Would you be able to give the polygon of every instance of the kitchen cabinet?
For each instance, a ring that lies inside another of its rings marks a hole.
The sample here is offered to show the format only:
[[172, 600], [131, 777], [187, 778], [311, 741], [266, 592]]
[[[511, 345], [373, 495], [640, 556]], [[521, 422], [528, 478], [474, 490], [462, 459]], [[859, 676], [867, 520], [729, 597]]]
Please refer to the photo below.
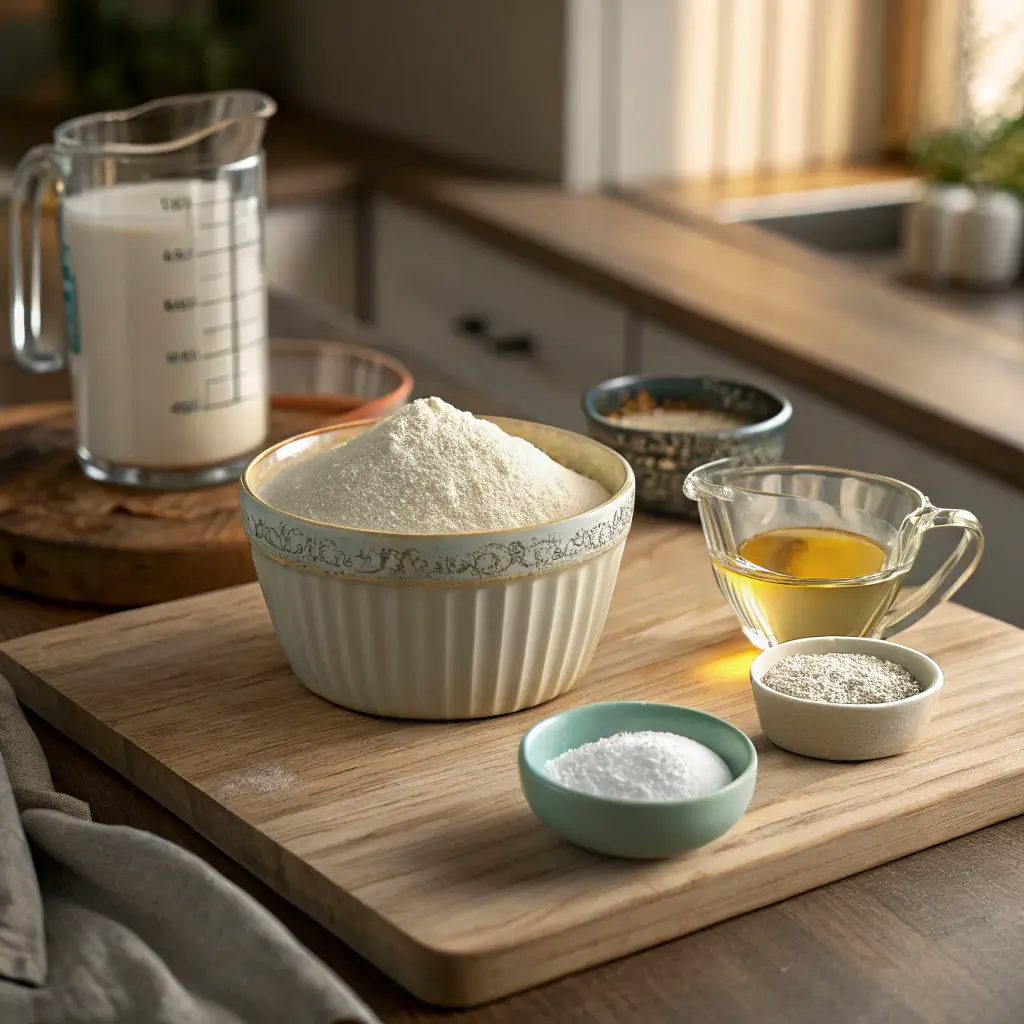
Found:
[[[708, 376], [747, 381], [781, 392], [792, 402], [794, 410], [785, 461], [790, 462], [838, 466], [892, 476], [920, 488], [936, 505], [968, 509], [978, 517], [985, 532], [986, 550], [977, 571], [956, 597], [970, 607], [1024, 627], [1024, 602], [1020, 598], [1020, 582], [1024, 575], [1024, 546], [1020, 541], [1020, 525], [1024, 520], [1024, 495], [934, 450], [915, 443], [796, 386], [724, 354], [710, 346], [646, 323], [640, 333], [640, 363], [644, 372], [673, 373], [690, 376]], [[910, 582], [917, 582], [936, 569], [950, 549], [956, 535], [953, 530], [936, 530], [927, 535]]]
[[287, 4], [267, 5], [267, 30], [275, 60], [266, 68], [270, 88], [311, 111], [462, 159], [586, 188], [599, 180], [601, 110], [606, 94], [601, 82], [603, 26], [610, 11], [626, 4], [621, 0], [417, 0], [376, 0], [372, 3], [339, 4], [336, 0], [296, 0]]
[[311, 304], [335, 311], [352, 312], [354, 305], [355, 277], [354, 208], [351, 200], [333, 200], [329, 202], [313, 202], [305, 200], [299, 203], [270, 205], [265, 218], [264, 236], [268, 287], [293, 295]]
[[398, 202], [382, 198], [374, 204], [374, 270], [376, 318], [381, 335], [429, 359], [447, 375], [515, 410], [518, 416], [582, 430], [581, 393], [600, 380], [625, 372], [627, 312], [615, 303], [544, 274]]

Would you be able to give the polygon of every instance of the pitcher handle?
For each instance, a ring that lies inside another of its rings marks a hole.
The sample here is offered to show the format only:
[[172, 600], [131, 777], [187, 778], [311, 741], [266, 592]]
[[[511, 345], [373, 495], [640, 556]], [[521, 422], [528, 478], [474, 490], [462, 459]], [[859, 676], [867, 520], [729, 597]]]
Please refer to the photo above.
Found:
[[[41, 258], [40, 229], [43, 183], [52, 176], [60, 174], [53, 160], [53, 146], [40, 144], [29, 151], [18, 164], [12, 184], [9, 211], [11, 298], [10, 314], [12, 347], [16, 361], [27, 370], [38, 373], [55, 372], [64, 366], [64, 353], [41, 351], [38, 344], [41, 334]], [[31, 273], [26, 304], [25, 279], [22, 246], [22, 212], [29, 201], [31, 205], [29, 238]]]
[[932, 577], [904, 601], [898, 603], [883, 619], [880, 636], [887, 638], [913, 625], [941, 603], [953, 596], [974, 571], [981, 557], [984, 545], [982, 529], [976, 517], [969, 511], [928, 507], [919, 512], [917, 527], [922, 530], [944, 527], [958, 527], [965, 532], [956, 548]]

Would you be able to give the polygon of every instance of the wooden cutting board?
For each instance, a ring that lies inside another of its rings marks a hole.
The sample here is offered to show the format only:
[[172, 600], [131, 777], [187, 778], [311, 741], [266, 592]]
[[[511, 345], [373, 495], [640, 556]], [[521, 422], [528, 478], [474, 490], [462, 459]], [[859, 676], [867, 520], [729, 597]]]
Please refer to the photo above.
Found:
[[[118, 608], [154, 604], [255, 579], [249, 548], [239, 521], [237, 483], [180, 492], [154, 492], [97, 483], [83, 476], [75, 457], [73, 410], [70, 401], [40, 405], [21, 405], [0, 411], [0, 585], [48, 599]], [[338, 418], [315, 408], [274, 408], [270, 444]]]
[[[630, 535], [607, 628], [591, 669], [575, 691], [541, 708], [490, 720], [450, 724], [390, 721], [344, 711], [306, 692], [291, 675], [271, 630], [259, 589], [253, 585], [122, 614], [9, 642], [0, 649], [0, 666], [26, 705], [117, 770], [417, 995], [453, 1007], [478, 1003], [632, 952], [1024, 812], [1024, 702], [1020, 700], [1024, 631], [949, 604], [903, 636], [942, 664], [948, 680], [924, 743], [900, 757], [856, 765], [807, 760], [775, 748], [761, 735], [745, 675], [753, 655], [715, 588], [698, 531], [639, 518]], [[533, 819], [518, 789], [516, 754], [521, 734], [541, 717], [574, 704], [624, 697], [673, 702], [710, 710], [748, 732], [757, 747], [761, 768], [751, 809], [732, 831], [709, 847], [673, 861], [649, 864], [614, 861], [571, 848]]]

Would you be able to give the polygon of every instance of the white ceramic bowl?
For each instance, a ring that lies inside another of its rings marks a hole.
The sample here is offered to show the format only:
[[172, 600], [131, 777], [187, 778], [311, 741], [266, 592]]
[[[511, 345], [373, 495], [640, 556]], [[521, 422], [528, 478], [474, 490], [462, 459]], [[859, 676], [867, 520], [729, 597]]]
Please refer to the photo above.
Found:
[[[750, 679], [757, 712], [763, 732], [777, 746], [804, 756], [836, 761], [859, 761], [895, 755], [911, 747], [921, 739], [932, 716], [943, 682], [942, 672], [934, 661], [918, 651], [885, 640], [850, 637], [817, 637], [789, 641], [763, 651], [754, 661], [750, 670]], [[880, 704], [840, 704], [808, 700], [787, 695], [765, 686], [762, 679], [772, 666], [790, 656], [798, 654], [819, 654], [828, 652], [872, 655], [902, 665], [918, 680], [922, 692], [904, 699]]]
[[564, 465], [600, 481], [613, 496], [599, 507], [567, 520], [513, 531], [454, 535], [393, 535], [318, 523], [271, 507], [260, 499], [261, 488], [283, 463], [340, 444], [371, 426], [371, 422], [324, 428], [280, 443], [255, 458], [241, 478], [241, 512], [259, 580], [277, 636], [295, 674], [304, 685], [326, 699], [352, 709], [385, 716], [424, 719], [467, 719], [502, 714], [543, 703], [570, 689], [588, 667], [604, 625], [633, 512], [634, 476], [626, 460], [600, 443], [565, 430], [519, 420], [491, 418], [509, 434], [524, 437]]

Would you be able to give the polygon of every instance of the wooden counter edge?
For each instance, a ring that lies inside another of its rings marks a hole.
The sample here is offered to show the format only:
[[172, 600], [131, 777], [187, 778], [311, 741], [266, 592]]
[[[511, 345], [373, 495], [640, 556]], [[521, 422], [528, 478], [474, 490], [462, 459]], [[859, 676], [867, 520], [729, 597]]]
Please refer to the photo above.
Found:
[[[663, 296], [653, 282], [650, 287], [626, 280], [596, 258], [591, 260], [519, 230], [509, 221], [485, 216], [470, 203], [459, 202], [459, 180], [411, 175], [386, 175], [374, 179], [377, 190], [534, 266], [543, 268], [625, 307], [627, 312], [674, 330], [804, 388], [841, 407], [1018, 488], [1024, 488], [1024, 446], [975, 429], [951, 416], [945, 415], [779, 346], [772, 340], [729, 325], [729, 310], [702, 312]], [[744, 225], [717, 225], [695, 214], [692, 225], [670, 224], [682, 239], [696, 231], [773, 265], [776, 243], [764, 231]], [[850, 287], [877, 284], [839, 261], [802, 249], [785, 257], [790, 265], [802, 264], [800, 270], [844, 279]], [[668, 223], [656, 214], [629, 206], [641, 229], [645, 218]], [[613, 196], [591, 196], [594, 200], [629, 205]], [[964, 374], [975, 372], [976, 366], [964, 364]]]
[[[786, 349], [768, 339], [730, 326], [729, 311], [700, 312], [658, 294], [657, 288], [628, 281], [600, 264], [538, 239], [459, 200], [459, 182], [537, 184], [495, 168], [471, 164], [365, 130], [291, 112], [282, 119], [276, 137], [269, 132], [268, 200], [272, 206], [380, 192], [404, 201], [504, 252], [557, 274], [626, 307], [628, 312], [687, 335], [816, 393], [841, 406], [1020, 489], [1024, 486], [1024, 446], [972, 428], [951, 414], [940, 413]], [[673, 224], [682, 239], [696, 231], [770, 263], [781, 262], [836, 280], [843, 276], [852, 288], [863, 277], [838, 261], [769, 236], [767, 232], [745, 225], [720, 225], [695, 208], [685, 222]], [[367, 316], [372, 310], [372, 284], [366, 283], [361, 309]], [[640, 228], [644, 217], [662, 219], [652, 210], [634, 209]], [[625, 199], [611, 196], [593, 198], [625, 204]], [[558, 193], [556, 184], [542, 186]], [[965, 375], [977, 367], [964, 365]]]

